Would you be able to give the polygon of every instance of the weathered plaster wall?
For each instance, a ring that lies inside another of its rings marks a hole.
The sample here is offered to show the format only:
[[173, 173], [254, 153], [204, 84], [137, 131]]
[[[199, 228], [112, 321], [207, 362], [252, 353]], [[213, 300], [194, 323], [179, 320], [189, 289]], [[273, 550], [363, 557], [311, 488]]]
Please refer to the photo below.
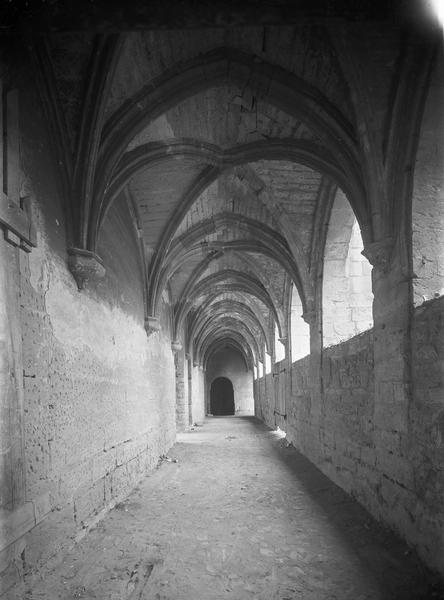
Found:
[[218, 377], [226, 377], [232, 382], [234, 394], [235, 412], [236, 415], [247, 414], [252, 414], [254, 405], [253, 392], [253, 383], [252, 372], [247, 370], [245, 362], [239, 353], [233, 349], [227, 348], [214, 353], [208, 362], [206, 373], [207, 407], [209, 407], [209, 395], [212, 382]]
[[[8, 271], [8, 292], [1, 286], [0, 317], [4, 316], [5, 300], [15, 295], [18, 318], [17, 328], [22, 348], [16, 346], [8, 356], [20, 355], [23, 377], [24, 466], [26, 473], [23, 502], [16, 506], [4, 498], [5, 511], [0, 514], [0, 530], [8, 532], [0, 539], [0, 594], [7, 594], [18, 568], [34, 568], [56, 553], [82, 531], [96, 514], [124, 497], [145, 473], [156, 466], [159, 456], [170, 448], [175, 438], [175, 394], [174, 359], [171, 351], [170, 308], [165, 299], [161, 308], [161, 331], [147, 337], [144, 327], [143, 297], [137, 246], [127, 242], [125, 233], [134, 226], [124, 201], [116, 202], [106, 219], [98, 250], [105, 262], [106, 276], [79, 292], [67, 265], [65, 223], [55, 169], [48, 149], [47, 136], [32, 94], [22, 95], [21, 122], [23, 157], [22, 190], [35, 197], [33, 218], [38, 234], [38, 246], [27, 255], [0, 242], [2, 268]], [[5, 319], [0, 318], [1, 343], [11, 337], [4, 327]], [[2, 353], [2, 378], [5, 374], [5, 357]], [[19, 259], [9, 260], [17, 254]]]
[[[25, 382], [25, 425], [27, 498], [49, 493], [49, 509], [62, 508], [71, 532], [85, 523], [92, 514], [126, 494], [146, 471], [155, 466], [159, 455], [167, 451], [174, 441], [175, 432], [174, 409], [175, 404], [174, 367], [168, 331], [153, 334], [147, 339], [142, 318], [136, 318], [125, 305], [130, 303], [133, 309], [142, 305], [142, 297], [132, 296], [128, 287], [121, 290], [122, 302], [110, 305], [95, 292], [79, 292], [63, 261], [52, 253], [44, 235], [40, 235], [39, 248], [29, 256], [29, 269], [23, 273], [23, 310], [22, 314]], [[55, 535], [42, 546], [41, 535], [34, 535], [35, 546], [27, 545], [27, 561], [32, 562], [51, 551], [50, 546], [58, 543]], [[118, 279], [118, 272], [108, 262], [109, 276]], [[43, 536], [47, 526], [43, 522], [41, 527]]]

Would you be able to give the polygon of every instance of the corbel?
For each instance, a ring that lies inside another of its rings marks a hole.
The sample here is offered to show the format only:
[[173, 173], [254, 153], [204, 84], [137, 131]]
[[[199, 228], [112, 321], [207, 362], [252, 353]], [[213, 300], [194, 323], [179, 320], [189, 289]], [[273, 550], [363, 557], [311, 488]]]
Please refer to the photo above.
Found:
[[154, 333], [160, 331], [161, 327], [159, 318], [151, 315], [145, 317], [144, 324], [145, 330], [148, 336], [149, 336]]
[[394, 245], [394, 241], [392, 237], [389, 237], [378, 241], [367, 244], [361, 254], [369, 261], [371, 265], [379, 271], [385, 273], [389, 270], [391, 257]]
[[85, 288], [89, 281], [104, 277], [106, 271], [102, 260], [98, 255], [91, 251], [77, 248], [70, 248], [68, 251], [68, 266], [77, 284], [79, 291]]

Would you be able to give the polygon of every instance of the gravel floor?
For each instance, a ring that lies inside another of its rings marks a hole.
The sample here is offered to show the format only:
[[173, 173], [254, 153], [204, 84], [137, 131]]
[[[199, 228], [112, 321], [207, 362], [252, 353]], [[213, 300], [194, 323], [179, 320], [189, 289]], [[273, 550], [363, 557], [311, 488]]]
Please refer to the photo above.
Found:
[[416, 600], [443, 597], [426, 582], [426, 574], [407, 547], [373, 521], [366, 511], [326, 478], [279, 435], [252, 418], [218, 417], [207, 420], [203, 426], [178, 436], [178, 441], [158, 470], [146, 478], [128, 499], [113, 510], [64, 558], [56, 557], [42, 573], [27, 576], [25, 599], [182, 600], [242, 599], [261, 600], [375, 600], [383, 599]]

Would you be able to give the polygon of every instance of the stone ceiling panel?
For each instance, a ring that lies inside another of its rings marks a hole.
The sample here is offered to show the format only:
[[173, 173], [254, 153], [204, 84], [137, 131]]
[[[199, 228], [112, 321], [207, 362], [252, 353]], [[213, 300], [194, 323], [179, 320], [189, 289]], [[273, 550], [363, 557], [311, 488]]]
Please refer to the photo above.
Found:
[[225, 251], [218, 259], [210, 262], [205, 270], [199, 278], [197, 282], [202, 280], [209, 276], [226, 270], [229, 271], [237, 271], [251, 276], [257, 279], [258, 275], [255, 269], [256, 265], [246, 262], [245, 257], [238, 252], [232, 251]]
[[199, 30], [130, 32], [126, 37], [125, 46], [117, 66], [113, 84], [107, 106], [107, 117], [144, 86], [167, 70], [185, 61], [220, 47], [234, 48], [249, 54], [255, 54], [261, 60], [279, 66], [302, 78], [320, 90], [333, 101], [344, 114], [349, 114], [351, 108], [348, 96], [348, 90], [329, 42], [329, 37], [325, 29], [320, 26], [302, 22], [300, 26], [281, 26], [203, 29]]
[[129, 185], [130, 191], [137, 203], [144, 236], [145, 245], [149, 248], [154, 249], [160, 241], [160, 237], [165, 227], [175, 210], [184, 192], [201, 170], [202, 166], [188, 160], [173, 160], [163, 162], [152, 166], [137, 174], [131, 181]]
[[286, 214], [285, 218], [296, 239], [301, 241], [304, 251], [309, 252], [312, 242], [314, 213], [315, 214], [322, 177], [320, 173], [297, 163], [281, 161], [260, 161], [251, 165], [257, 175], [264, 181], [268, 202], [279, 207]]
[[176, 236], [180, 235], [203, 220], [211, 218], [222, 213], [229, 213], [238, 214], [251, 219], [257, 220], [273, 228], [279, 227], [267, 208], [256, 193], [254, 193], [246, 180], [239, 177], [236, 171], [232, 170], [223, 174], [201, 194], [191, 207], [176, 232]]
[[241, 89], [233, 84], [210, 88], [183, 101], [153, 121], [130, 142], [128, 150], [150, 142], [168, 139], [192, 139], [213, 144], [223, 149], [230, 148], [238, 144], [244, 144], [268, 139], [285, 138], [315, 140], [318, 144], [322, 143], [304, 123], [270, 104], [258, 92], [247, 85]]
[[202, 256], [198, 256], [192, 258], [188, 260], [176, 270], [174, 274], [170, 277], [168, 281], [170, 286], [172, 298], [173, 303], [177, 302], [184, 287], [187, 283], [193, 271], [198, 265], [202, 259]]
[[280, 310], [284, 308], [285, 304], [286, 276], [287, 277], [286, 271], [277, 263], [273, 259], [258, 253], [248, 252], [247, 254], [251, 265], [255, 265], [258, 270], [262, 273], [262, 277], [270, 286], [273, 290], [275, 298], [279, 305]]

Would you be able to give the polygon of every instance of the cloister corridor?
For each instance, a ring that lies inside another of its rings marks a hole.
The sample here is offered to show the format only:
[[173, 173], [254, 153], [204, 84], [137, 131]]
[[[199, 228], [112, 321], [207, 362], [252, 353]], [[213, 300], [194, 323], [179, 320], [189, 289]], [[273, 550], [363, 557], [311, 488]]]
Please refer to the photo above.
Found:
[[148, 599], [315, 600], [444, 600], [444, 43], [443, 0], [12, 0], [0, 3], [0, 600]]

